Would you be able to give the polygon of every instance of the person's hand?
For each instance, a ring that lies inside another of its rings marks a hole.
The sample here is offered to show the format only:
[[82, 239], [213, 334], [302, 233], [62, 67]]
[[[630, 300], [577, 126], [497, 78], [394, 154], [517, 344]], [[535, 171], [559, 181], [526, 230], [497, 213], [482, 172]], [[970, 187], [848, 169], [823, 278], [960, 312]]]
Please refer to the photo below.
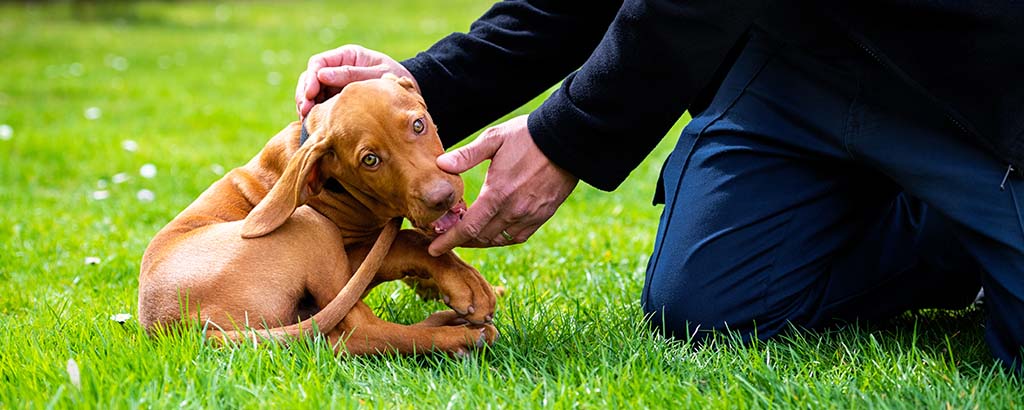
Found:
[[434, 239], [429, 248], [429, 253], [435, 256], [445, 253], [458, 246], [467, 247], [480, 247], [501, 246], [525, 242], [544, 222], [549, 219], [577, 185], [578, 179], [550, 161], [534, 143], [527, 126], [527, 116], [523, 115], [486, 130], [470, 144], [441, 156], [437, 160], [438, 166], [447, 172], [462, 173], [487, 159], [491, 160], [480, 194], [464, 215], [462, 220], [445, 233]]
[[395, 60], [385, 54], [356, 45], [345, 45], [338, 48], [314, 55], [309, 59], [306, 71], [301, 74], [298, 80], [295, 97], [297, 111], [301, 120], [314, 105], [323, 101], [338, 93], [345, 86], [351, 82], [379, 78], [388, 72], [400, 77], [404, 76], [412, 79], [417, 88], [416, 80], [408, 70]]

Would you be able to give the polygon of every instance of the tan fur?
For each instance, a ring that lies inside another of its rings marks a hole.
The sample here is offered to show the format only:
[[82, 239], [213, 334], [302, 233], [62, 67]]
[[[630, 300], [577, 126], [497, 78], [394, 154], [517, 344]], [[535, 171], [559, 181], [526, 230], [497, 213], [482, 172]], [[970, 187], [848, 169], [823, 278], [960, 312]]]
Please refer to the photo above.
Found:
[[[389, 351], [409, 353], [433, 350], [459, 353], [493, 341], [497, 334], [491, 323], [496, 299], [491, 287], [476, 270], [451, 253], [433, 259], [427, 252], [429, 225], [462, 198], [462, 179], [439, 170], [434, 161], [443, 150], [423, 101], [409, 80], [392, 77], [355, 83], [313, 110], [305, 123], [311, 137], [300, 147], [300, 122], [292, 123], [271, 139], [257, 156], [213, 184], [153, 238], [143, 257], [139, 281], [139, 321], [148, 331], [193, 317], [210, 325], [207, 336], [241, 340], [246, 329], [264, 329], [257, 332], [275, 339], [309, 333], [313, 322], [343, 353], [368, 354]], [[383, 322], [360, 300], [367, 290], [382, 282], [411, 277], [434, 282], [453, 311], [440, 312], [413, 326]], [[377, 154], [382, 163], [374, 169], [360, 162], [368, 151]], [[419, 229], [399, 231], [396, 218], [407, 218]], [[421, 134], [414, 133], [411, 123], [421, 117], [427, 126]], [[323, 189], [332, 178], [344, 188], [340, 193]]]

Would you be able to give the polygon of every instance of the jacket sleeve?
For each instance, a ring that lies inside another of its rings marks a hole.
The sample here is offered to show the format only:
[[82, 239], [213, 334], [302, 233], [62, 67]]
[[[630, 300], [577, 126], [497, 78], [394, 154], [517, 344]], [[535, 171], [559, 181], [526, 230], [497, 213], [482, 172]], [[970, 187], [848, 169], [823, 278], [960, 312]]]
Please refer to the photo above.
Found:
[[718, 66], [764, 8], [763, 2], [752, 0], [701, 0], [681, 1], [659, 0], [626, 0], [594, 52], [578, 71], [568, 76], [559, 88], [529, 117], [528, 126], [533, 139], [549, 159], [584, 181], [602, 190], [614, 190], [652, 150], [714, 75]]
[[475, 131], [520, 106], [550, 87], [579, 67], [593, 51], [621, 5], [621, 1], [595, 0], [509, 0], [498, 3], [472, 24], [468, 33], [454, 33], [442, 39], [427, 50], [407, 60], [401, 62], [416, 78], [445, 146], [451, 146]]

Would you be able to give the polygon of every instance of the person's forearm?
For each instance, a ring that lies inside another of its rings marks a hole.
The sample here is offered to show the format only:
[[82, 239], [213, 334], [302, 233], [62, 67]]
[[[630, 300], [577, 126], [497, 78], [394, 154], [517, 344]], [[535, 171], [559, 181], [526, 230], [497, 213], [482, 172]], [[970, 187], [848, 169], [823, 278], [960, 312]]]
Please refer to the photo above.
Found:
[[445, 146], [450, 146], [487, 124], [528, 101], [580, 66], [600, 40], [621, 2], [601, 0], [587, 1], [543, 0], [512, 0], [498, 3], [472, 25], [469, 32], [449, 35], [418, 55], [402, 62], [418, 82]]
[[552, 161], [593, 186], [606, 190], [615, 189], [650, 152], [707, 83], [731, 48], [761, 12], [766, 2], [751, 0], [650, 1], [628, 0], [622, 7], [607, 33], [590, 58], [579, 71], [569, 76], [552, 96], [529, 116], [529, 130], [538, 146]]

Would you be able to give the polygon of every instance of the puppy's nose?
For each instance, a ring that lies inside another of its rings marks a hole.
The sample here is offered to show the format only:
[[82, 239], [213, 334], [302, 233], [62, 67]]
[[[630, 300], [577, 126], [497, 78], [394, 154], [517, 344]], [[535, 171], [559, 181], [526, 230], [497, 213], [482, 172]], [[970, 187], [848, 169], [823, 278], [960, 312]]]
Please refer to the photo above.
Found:
[[450, 182], [443, 180], [438, 180], [429, 186], [425, 191], [423, 195], [423, 200], [426, 206], [434, 210], [441, 211], [450, 209], [454, 205], [455, 199], [455, 190]]

